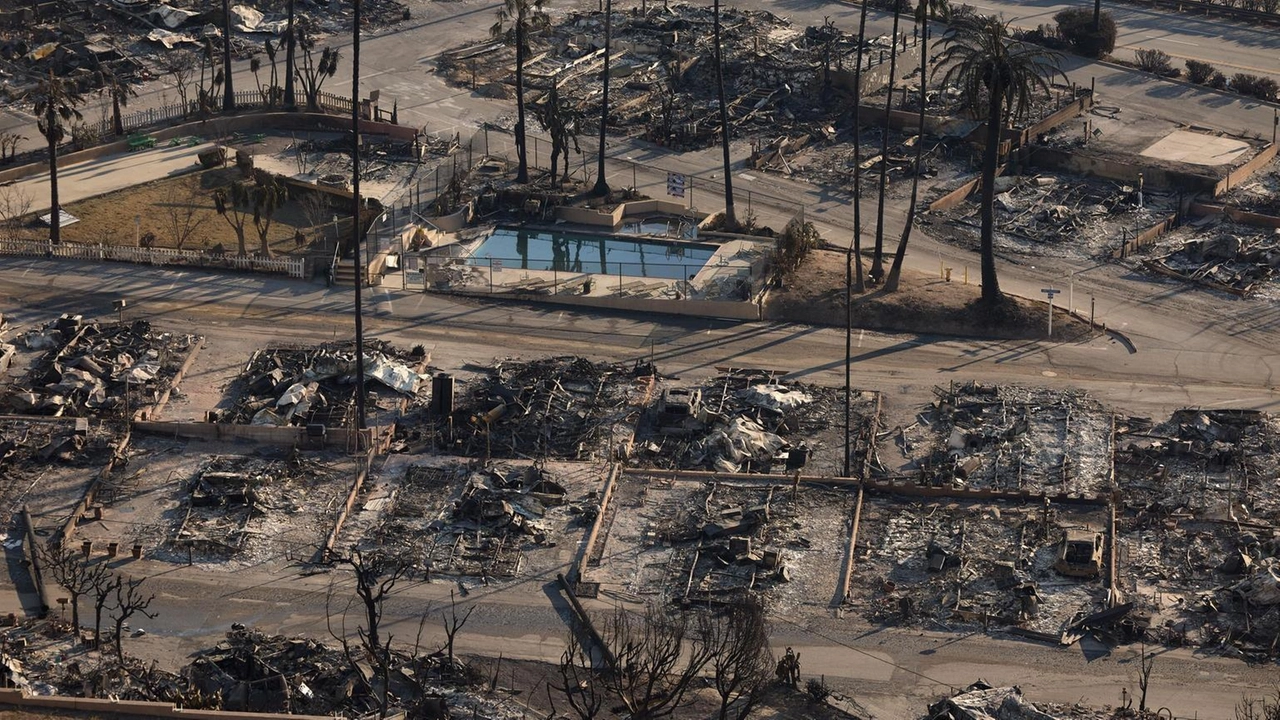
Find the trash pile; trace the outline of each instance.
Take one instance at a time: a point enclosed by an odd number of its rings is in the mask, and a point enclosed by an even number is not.
[[[1280,636],[1280,542],[1280,493],[1274,480],[1280,468],[1275,458],[1280,444],[1280,428],[1273,417],[1257,411],[1188,409],[1173,414],[1170,419],[1157,425],[1144,418],[1117,419],[1116,479],[1125,496],[1127,510],[1119,520],[1120,565],[1129,595],[1157,618],[1153,632],[1157,640],[1172,645],[1191,645],[1263,662],[1277,656],[1276,638]]]
[[[185,483],[183,498],[176,517],[180,519],[167,538],[163,550],[175,560],[185,561],[189,558],[218,562],[257,546],[281,541],[281,528],[276,527],[276,516],[288,516],[305,512],[323,517],[325,499],[317,488],[339,477],[339,473],[322,462],[297,455],[285,459],[245,456],[215,456],[209,458],[195,475]],[[321,504],[321,508],[307,507],[308,503]]]
[[[119,424],[103,423],[91,423],[84,419],[51,420],[47,421],[19,418],[5,418],[0,424],[0,514],[0,521],[7,519],[9,513],[17,510],[38,481],[54,467],[60,465],[78,468],[100,468],[111,456],[123,428]]]
[[[980,679],[950,697],[930,705],[924,719],[929,720],[1106,720],[1117,717],[1136,716],[1132,708],[1094,710],[1078,703],[1070,706],[1036,703],[1027,700],[1018,686],[994,687]]]
[[[355,343],[345,341],[309,346],[277,346],[255,351],[232,389],[234,397],[231,407],[216,418],[219,422],[276,426],[320,424],[330,427],[345,427],[351,414],[355,391]],[[371,413],[404,397],[416,398],[423,377],[414,368],[425,360],[425,350],[419,346],[407,354],[382,341],[368,341],[365,348],[364,371],[366,386],[375,401]]]
[[[953,382],[948,388],[935,387],[936,401],[908,427],[895,429],[892,435],[905,456],[912,459],[918,482],[928,485],[1055,493],[1097,494],[1107,490],[1110,480],[1110,413],[1083,391]]]
[[[684,501],[670,500],[663,506],[667,511],[657,513],[646,531],[648,543],[672,549],[663,583],[656,590],[677,602],[706,604],[731,603],[745,592],[772,594],[793,580],[793,574],[802,570],[801,565],[819,561],[815,558],[802,558],[813,550],[812,534],[818,531],[804,527],[814,519],[790,488],[716,482],[702,484]]]
[[[1274,160],[1242,184],[1233,186],[1228,192],[1216,198],[1214,202],[1220,202],[1232,207],[1252,213],[1274,216],[1280,216],[1280,160]]]
[[[456,455],[492,458],[554,458],[583,460],[611,456],[616,441],[625,435],[636,369],[619,364],[595,363],[580,357],[564,356],[523,362],[501,361],[486,369],[481,377],[466,384],[455,408],[451,389],[447,407],[436,406],[436,413],[420,413],[400,424],[398,439],[407,445],[428,443]]]
[[[798,383],[781,384],[777,371],[732,369],[697,388],[664,388],[637,436],[637,462],[661,468],[705,469],[727,472],[771,472],[792,471],[806,467],[812,452],[829,444],[822,432],[839,426],[842,435],[843,411],[841,390]],[[859,433],[870,421],[872,401],[860,394],[855,402],[854,433]]]
[[[647,7],[615,12],[612,20],[610,108],[610,126],[629,132],[639,131],[646,139],[683,150],[707,147],[720,133],[715,75],[711,8],[705,6],[653,3]],[[799,29],[769,12],[728,7],[721,10],[721,42],[730,131],[734,136],[786,127],[804,133],[809,123],[819,128],[835,120],[840,109],[831,104],[832,93],[823,91],[824,66],[849,76],[858,53],[856,36],[831,27]],[[604,13],[571,13],[533,41],[533,55],[525,67],[525,84],[536,98],[555,81],[561,103],[573,109],[586,129],[595,124],[599,114],[598,79],[603,68]],[[514,50],[501,43],[491,42],[447,52],[437,63],[437,70],[455,84],[476,88],[489,96],[512,97]],[[878,49],[890,46],[886,37],[869,43],[868,54],[880,57]]]
[[[539,547],[555,547],[557,529],[566,526],[576,517],[580,523],[593,518],[599,500],[592,496],[573,497],[568,487],[557,481],[555,473],[540,464],[499,464],[476,470],[458,462],[440,466],[411,465],[389,496],[376,501],[383,515],[366,533],[360,544],[408,561],[428,578],[435,574],[489,578],[510,578],[522,573],[526,551]]]
[[[88,417],[121,417],[157,402],[162,394],[171,387],[173,379],[189,355],[199,345],[200,337],[193,335],[175,335],[154,330],[144,319],[127,324],[86,322],[78,315],[64,315],[57,320],[22,334],[21,341],[27,349],[45,353],[18,384],[0,402],[4,409],[19,414]]]
[[[1239,295],[1253,295],[1272,298],[1280,297],[1280,290],[1272,280],[1280,267],[1280,229],[1254,227],[1223,221],[1218,218],[1208,217],[1193,222],[1161,238],[1156,245],[1159,257],[1150,262],[1154,267],[1213,288]]]
[[[1177,198],[1171,193],[1160,191],[1098,179],[1047,173],[1031,176],[998,177],[996,181],[996,243],[998,248],[1021,253],[1078,258],[1098,257],[1119,248],[1123,242],[1177,212]],[[979,197],[975,193],[968,201],[940,214],[951,237],[965,246],[976,248],[980,239]]]
[[[856,563],[865,581],[856,585],[847,602],[874,623],[1009,626],[1052,635],[1054,643],[1070,624],[1104,606],[1101,524],[1105,518],[1070,512],[1057,506],[1023,507],[890,503],[875,502],[864,507],[859,537],[862,552]]]

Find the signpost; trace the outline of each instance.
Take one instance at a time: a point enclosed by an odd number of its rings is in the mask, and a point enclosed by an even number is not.
[[[667,191],[668,195],[681,198],[685,197],[685,187],[686,179],[684,175],[679,173],[669,172],[667,179]]]
[[[1060,290],[1052,288],[1045,288],[1040,291],[1046,294],[1049,300],[1048,315],[1048,336],[1052,338],[1052,322],[1053,300],[1056,294],[1060,293]]]

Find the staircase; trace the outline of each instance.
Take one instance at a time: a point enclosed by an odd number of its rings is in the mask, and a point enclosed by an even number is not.
[[[333,265],[333,285],[337,286],[354,287],[358,272],[357,265],[354,259],[340,259]]]

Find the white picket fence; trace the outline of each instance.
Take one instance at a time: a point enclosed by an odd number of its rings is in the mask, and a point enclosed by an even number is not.
[[[90,245],[68,243],[55,244],[48,242],[21,240],[0,240],[0,255],[10,255],[34,257],[53,257],[78,260],[127,262],[160,266],[181,266],[236,270],[280,274],[299,279],[306,278],[306,258],[261,258],[249,256],[207,254],[199,251],[128,246]]]

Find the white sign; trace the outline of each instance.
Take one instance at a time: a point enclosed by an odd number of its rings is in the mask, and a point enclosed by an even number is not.
[[[503,260],[499,258],[492,258],[490,262],[492,270],[497,271],[501,271],[503,268]]]
[[[667,184],[667,193],[671,196],[684,198],[685,194],[685,175],[677,173],[668,173]]]

